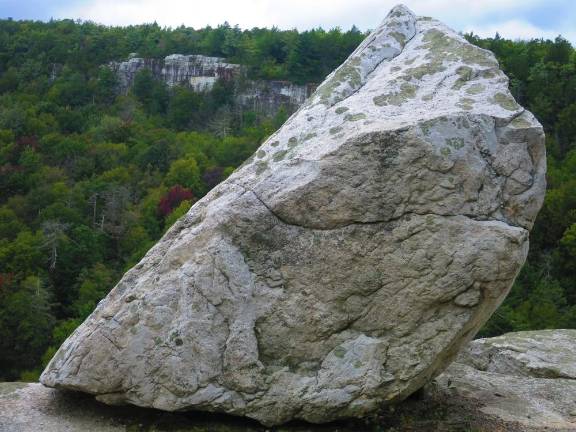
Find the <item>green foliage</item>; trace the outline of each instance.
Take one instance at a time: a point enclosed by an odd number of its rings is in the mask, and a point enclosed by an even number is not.
[[[482,331],[482,335],[489,336],[511,331],[517,331],[539,329],[568,328],[576,328],[576,305],[569,300],[567,291],[561,282],[545,271],[545,267],[528,263],[523,269],[513,288],[511,293],[505,302],[488,323]],[[547,265],[553,265],[548,256]]]
[[[170,227],[181,217],[187,213],[191,206],[193,202],[186,200],[181,202],[181,204],[175,209],[174,209],[166,219],[165,224],[166,229]]]
[[[99,301],[107,294],[117,277],[113,270],[100,263],[97,263],[90,268],[86,268],[80,272],[77,282],[79,285],[77,296],[72,305],[76,312],[75,316],[84,319],[92,312]]]
[[[94,84],[94,97],[96,102],[104,104],[111,103],[113,102],[117,94],[118,81],[115,73],[109,68],[104,66],[100,68]]]
[[[565,232],[563,236],[560,241],[561,246],[565,252],[569,262],[575,266],[576,266],[576,223],[573,223]]]
[[[165,84],[156,80],[149,69],[142,69],[137,73],[135,77],[132,91],[134,95],[141,103],[145,111],[150,114],[164,114],[166,111],[168,103],[168,93]]]
[[[5,207],[0,207],[0,240],[14,240],[17,234],[25,228],[25,225],[19,220],[14,211],[9,208],[4,206]]]
[[[200,175],[200,171],[197,162],[192,158],[185,159],[180,159],[173,162],[170,167],[165,179],[166,186],[172,186],[179,185],[192,190],[196,196],[202,194],[204,187]]]
[[[91,95],[86,80],[82,74],[78,72],[72,72],[65,69],[62,74],[53,84],[47,94],[48,100],[58,105],[65,107],[77,107],[86,104],[89,100]]]
[[[50,334],[55,321],[50,309],[50,293],[43,284],[40,277],[31,275],[23,278],[19,283],[14,283],[8,287],[4,286],[0,296],[0,353],[0,370],[7,376],[19,376],[18,371],[30,370],[37,366],[39,359],[48,346],[46,335]]]
[[[178,130],[183,130],[200,125],[202,122],[202,113],[204,101],[201,95],[186,88],[176,88],[170,100],[167,116],[170,126]]]

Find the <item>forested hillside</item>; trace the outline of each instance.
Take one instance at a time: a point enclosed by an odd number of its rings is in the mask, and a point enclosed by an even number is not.
[[[154,24],[121,28],[69,21],[27,22],[0,21],[0,380],[33,379],[64,339],[89,313],[128,268],[135,264],[173,222],[252,153],[264,139],[283,123],[289,113],[281,110],[272,118],[263,118],[251,112],[235,110],[231,84],[221,81],[207,94],[196,94],[185,88],[168,89],[145,71],[138,74],[131,93],[118,96],[116,76],[104,65],[112,60],[123,60],[132,52],[144,57],[162,57],[171,53],[217,55],[247,66],[252,79],[287,79],[297,83],[318,82],[342,62],[366,35],[353,28],[349,32],[314,30],[305,32],[256,29],[245,31],[226,25],[198,30],[188,28],[164,29]],[[558,37],[555,41],[514,42],[498,38],[482,39],[469,35],[469,40],[494,52],[509,76],[514,97],[536,115],[546,128],[549,159],[549,193],[533,234],[530,257],[509,298],[486,327],[483,334],[535,328],[576,327],[576,53],[568,42]]]

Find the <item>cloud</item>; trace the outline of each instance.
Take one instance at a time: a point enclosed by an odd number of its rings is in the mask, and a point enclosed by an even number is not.
[[[325,28],[340,27],[347,30],[354,24],[363,29],[375,28],[398,0],[221,0],[198,1],[188,0],[76,0],[75,4],[59,8],[55,17],[66,18],[79,18],[111,25],[137,24],[155,21],[162,25],[175,27],[182,24],[198,28],[207,25],[215,26],[227,21],[231,24],[237,24],[244,28],[276,26],[283,29],[290,28],[307,29],[321,26]],[[434,16],[458,30],[472,30],[476,33],[493,35],[497,30],[502,34],[513,38],[522,37],[547,37],[558,32],[547,30],[538,34],[539,29],[528,22],[522,21],[522,14],[535,8],[545,6],[545,0],[404,0],[405,4],[419,15]],[[493,21],[494,16],[500,17],[499,24],[485,25],[485,21]],[[503,24],[506,28],[491,30]]]
[[[564,31],[560,28],[556,30],[543,29],[533,25],[528,22],[520,20],[510,20],[502,22],[496,23],[484,26],[480,25],[476,26],[467,26],[464,31],[467,32],[473,32],[482,37],[492,37],[498,32],[502,37],[512,39],[531,39],[536,38],[553,39],[561,34],[565,38],[571,41],[576,41],[576,31],[572,30],[568,30]]]

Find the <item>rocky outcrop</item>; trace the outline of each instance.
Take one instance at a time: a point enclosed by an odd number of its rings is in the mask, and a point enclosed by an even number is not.
[[[400,5],[313,94],[307,103],[238,170],[192,207],[121,281],[63,345],[42,374],[41,381],[48,386],[85,391],[110,404],[131,404],[168,410],[200,410],[248,416],[270,426],[298,418],[317,423],[347,417],[363,417],[383,406],[401,401],[439,374],[468,342],[505,297],[525,259],[528,247],[528,232],[541,205],[545,188],[545,159],[542,128],[530,113],[517,105],[507,89],[507,81],[492,54],[471,44],[436,20],[417,17]]]
[[[547,378],[554,379],[558,378],[576,380],[576,330],[540,330],[505,334],[503,336],[486,339],[480,339],[471,343],[465,351],[460,354],[458,361],[481,371],[519,377]]]
[[[230,80],[242,73],[242,66],[235,64],[227,63],[223,58],[198,55],[183,55],[175,54],[168,56],[164,59],[150,59],[133,57],[123,62],[111,62],[110,66],[117,74],[122,93],[126,93],[133,83],[136,75],[142,69],[149,69],[153,76],[159,80],[163,81],[170,87],[178,85],[190,87],[196,91],[209,91],[218,79]]]
[[[275,115],[281,108],[290,114],[297,110],[308,98],[313,93],[317,86],[313,84],[298,85],[288,81],[283,81],[273,80],[267,81],[263,80],[259,81],[243,80],[236,94],[235,100],[243,109],[271,116]]]
[[[491,430],[518,431],[576,431],[576,330],[542,330],[538,331],[511,333],[498,337],[473,341],[462,353],[454,364],[431,385],[426,388],[427,400],[435,400],[449,405],[464,418],[468,418],[474,426],[491,423],[500,426]]]
[[[241,65],[229,63],[223,58],[198,55],[186,55],[174,54],[162,59],[150,59],[133,56],[125,62],[110,62],[109,67],[117,74],[120,92],[126,94],[133,84],[136,74],[143,69],[149,69],[155,78],[166,83],[168,87],[181,86],[190,88],[197,92],[205,92],[210,90],[218,80],[230,81],[234,82],[235,90],[235,101],[241,108],[263,114],[270,115],[276,114],[282,107],[291,113],[302,105],[315,89],[314,84],[299,85],[286,81],[258,81],[246,79],[246,69]]]
[[[567,432],[576,430],[576,380],[570,375],[576,360],[576,350],[570,348],[576,343],[576,330],[550,330],[546,331],[511,333],[501,337],[474,341],[464,350],[458,360],[414,397],[394,406],[388,407],[361,423],[351,421],[323,426],[301,425],[281,428],[281,432],[356,432],[361,431],[416,432],[473,430],[477,432]],[[215,432],[271,432],[277,429],[262,428],[256,423],[226,416],[173,413],[124,407],[111,407],[96,402],[88,395],[45,388],[38,384],[0,383],[0,432],[29,432],[41,430],[45,432],[110,432],[130,430],[146,431]],[[514,365],[539,363],[538,368],[509,368],[511,361]],[[492,356],[488,364],[482,360],[479,370],[475,355],[485,358],[490,352]],[[546,369],[558,371],[560,376],[541,373],[544,363]],[[526,363],[527,355],[533,359]]]

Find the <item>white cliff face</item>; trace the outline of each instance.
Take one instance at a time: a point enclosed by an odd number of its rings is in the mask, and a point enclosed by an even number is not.
[[[112,70],[116,72],[119,82],[119,86],[122,93],[127,93],[134,81],[137,72],[145,68],[149,69],[154,76],[158,76],[161,70],[161,66],[157,60],[153,59],[147,59],[136,57],[132,55],[126,62],[111,62],[109,65]]]
[[[286,109],[289,113],[293,113],[298,108],[303,105],[316,88],[314,84],[299,85],[286,81],[281,81],[274,80],[270,81],[246,81],[242,89],[237,93],[236,100],[244,109],[269,115],[274,115],[282,108]]]
[[[166,57],[164,63],[161,74],[163,79],[169,87],[180,85],[186,85],[199,92],[210,90],[218,79],[230,80],[241,72],[241,65],[226,63],[223,58],[213,57],[208,57],[200,55],[184,55],[174,54]]]
[[[242,68],[240,65],[228,63],[222,58],[199,55],[186,55],[174,54],[167,56],[164,60],[133,57],[124,62],[113,62],[109,65],[119,76],[121,90],[124,94],[132,85],[137,72],[145,68],[149,69],[156,78],[164,82],[170,87],[179,85],[191,87],[196,91],[209,91],[218,79],[228,80],[239,74]]]
[[[113,62],[109,65],[118,75],[120,90],[124,94],[128,92],[134,81],[136,74],[143,69],[149,69],[155,78],[166,83],[168,87],[183,86],[190,88],[197,92],[203,92],[210,91],[218,80],[231,81],[242,78],[242,83],[236,91],[236,100],[242,108],[269,115],[273,115],[282,107],[292,112],[302,105],[315,89],[314,85],[297,85],[287,81],[254,81],[245,79],[246,70],[242,65],[227,63],[223,58],[198,55],[187,55],[173,54],[162,60],[158,59],[146,59],[133,56],[125,62]]]
[[[525,259],[528,247],[528,232],[541,205],[545,189],[545,154],[542,128],[532,115],[516,104],[492,54],[472,45],[436,20],[416,17],[402,5],[393,9],[378,29],[331,75],[281,129],[268,139],[247,163],[195,205],[121,281],[91,315],[62,346],[40,378],[45,385],[87,391],[106,403],[128,403],[168,410],[198,409],[249,416],[271,426],[294,419],[322,422],[344,417],[359,417],[404,398],[441,372],[504,299]]]

